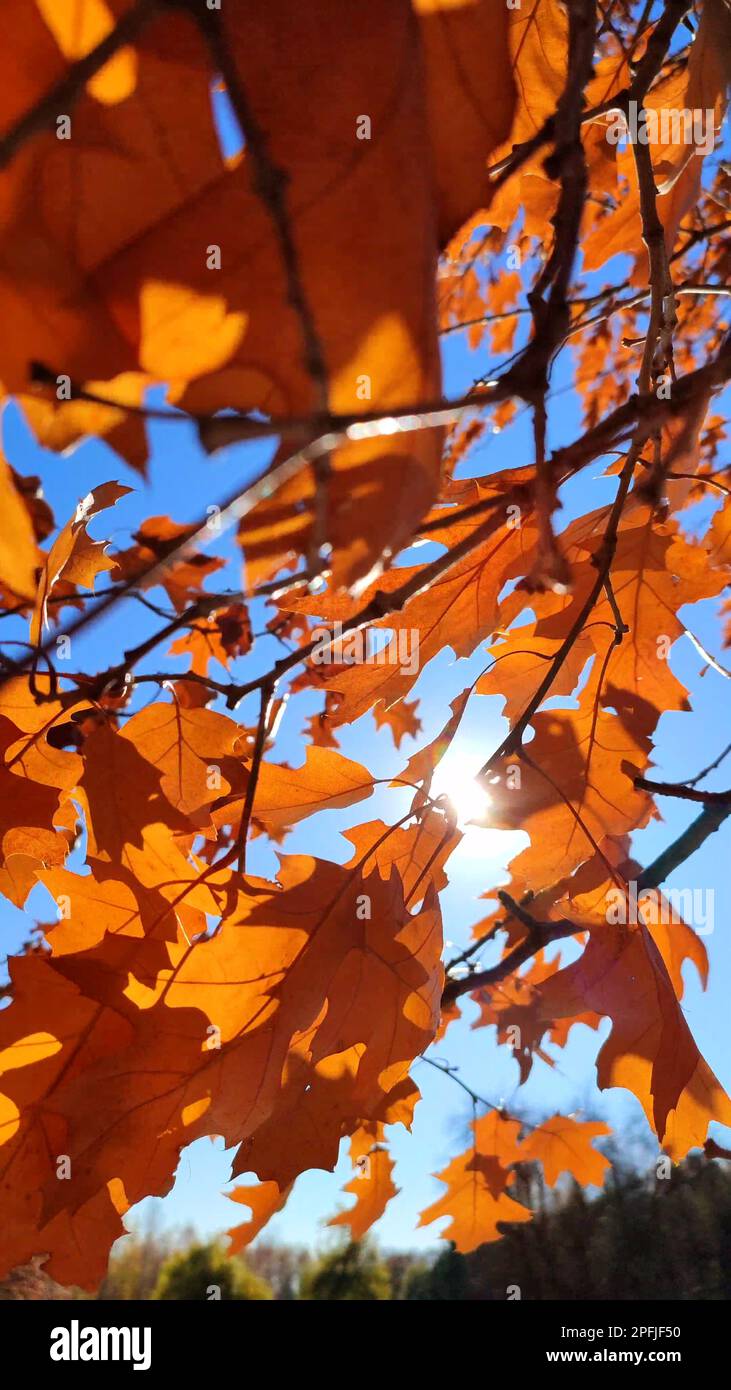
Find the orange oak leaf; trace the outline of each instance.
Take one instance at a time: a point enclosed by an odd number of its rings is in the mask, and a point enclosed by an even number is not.
[[[333,1170],[337,1162],[342,1139],[360,1124],[355,1099],[364,1048],[357,1045],[326,1057],[313,1065],[306,1044],[291,1051],[286,1061],[281,1080],[281,1092],[276,1110],[244,1140],[234,1161],[232,1177],[253,1169],[263,1180],[276,1181],[281,1188],[292,1183],[300,1173],[315,1168]],[[282,1146],[283,1125],[291,1142]],[[387,1094],[382,1100],[386,1104],[390,1098]]]
[[[416,737],[421,730],[422,724],[415,712],[418,707],[418,701],[402,701],[397,705],[390,708],[382,707],[378,702],[374,707],[373,713],[377,727],[388,726],[391,730],[395,746],[399,748],[404,737]]]
[[[311,1064],[306,1047],[291,1050],[282,1077],[282,1093],[277,1110],[242,1143],[233,1165],[233,1177],[252,1168],[267,1180],[276,1181],[283,1189],[301,1173],[312,1168],[335,1169],[342,1138],[347,1135],[359,1135],[368,1148],[381,1136],[384,1124],[401,1124],[410,1131],[415,1106],[421,1095],[409,1076],[405,1076],[379,1097],[372,1107],[372,1119],[364,1120],[356,1111],[355,1094],[364,1051],[360,1044]],[[281,1144],[283,1125],[292,1142],[285,1147]]]
[[[33,599],[36,591],[36,573],[40,560],[30,515],[14,480],[12,471],[4,458],[0,454],[0,512],[3,518],[2,532],[0,536],[0,584],[18,598]]]
[[[643,712],[636,720],[652,733],[651,705],[660,711],[686,708],[687,693],[668,663],[669,648],[686,629],[677,612],[684,605],[717,595],[723,587],[723,573],[708,566],[704,546],[683,535],[675,521],[660,523],[649,507],[638,502],[631,504],[622,520],[610,580],[618,608],[628,631],[606,662],[606,685],[634,693]],[[602,526],[605,513],[590,513],[568,530],[564,543],[572,564],[572,592],[536,623],[535,635],[553,642],[566,634],[596,576],[596,568],[585,555],[596,549],[596,530]],[[615,615],[605,592],[596,605],[585,637],[599,655],[605,658],[607,625],[614,625]],[[559,685],[551,693],[564,693]]]
[[[123,737],[144,750],[145,759],[161,772],[160,790],[177,810],[190,816],[216,799],[231,788],[224,775],[226,759],[233,756],[235,746],[241,735],[241,727],[224,715],[205,709],[186,709],[175,700],[168,704],[153,704],[136,713],[126,725]]]
[[[70,983],[58,976],[42,956],[19,957],[12,963],[13,1003],[0,1018],[0,1182],[3,1192],[2,1266],[8,1269],[46,1251],[51,1256],[46,1267],[52,1275],[87,1287],[96,1285],[103,1274],[109,1244],[124,1232],[119,1211],[101,1178],[88,1198],[76,1211],[60,1211],[52,1216],[45,1213],[41,1186],[56,1173],[56,1155],[69,1154],[67,1126],[53,1108],[53,1090],[67,1073],[83,1068],[84,1060],[128,1043],[134,1029],[118,1014],[107,1012],[102,1026],[96,1025],[97,1006]],[[44,1018],[43,1030],[39,1029],[36,1011],[40,1004]]]
[[[531,836],[531,844],[511,861],[511,872],[537,890],[570,873],[591,856],[597,843],[608,835],[621,835],[648,822],[653,809],[647,794],[634,788],[633,776],[646,767],[650,754],[650,738],[632,728],[633,703],[626,693],[609,687],[605,702],[617,707],[617,715],[600,707],[601,667],[582,693],[577,710],[552,710],[538,713],[531,722],[535,735],[518,760],[512,755],[504,756],[486,786],[491,799],[484,817],[495,827],[523,829]],[[627,705],[631,714],[622,717]]]
[[[473,996],[480,1007],[480,1016],[472,1023],[473,1028],[496,1026],[498,1041],[510,1045],[519,1068],[522,1084],[530,1074],[536,1055],[548,1065],[553,1065],[553,1060],[545,1050],[545,1041],[564,1046],[571,1028],[578,1023],[597,1029],[601,1021],[600,1016],[587,1010],[574,1019],[548,1022],[542,1012],[543,1001],[540,985],[560,969],[560,956],[547,961],[543,952],[538,952],[527,970],[503,980],[495,989],[479,989]]]
[[[115,482],[108,482],[97,487],[78,503],[75,513],[54,542],[44,562],[31,623],[30,637],[33,644],[38,645],[47,620],[48,601],[57,582],[63,578],[66,582],[93,590],[96,576],[100,571],[112,569],[114,561],[106,554],[106,544],[92,540],[86,529],[87,523],[99,512],[113,505],[132,490]]]
[[[614,1026],[597,1059],[597,1075],[599,1087],[622,1086],[636,1094],[661,1143],[676,1161],[692,1148],[704,1144],[710,1120],[731,1123],[731,1102],[697,1049],[658,950],[645,926],[605,926],[591,933],[587,947],[579,960],[545,982],[541,989],[544,1017],[563,1017],[588,1007],[611,1018]]]
[[[282,889],[274,893],[258,880],[241,895],[242,924],[231,919],[217,936],[164,946],[170,964],[160,964],[160,940],[109,932],[94,950],[38,961],[38,968],[63,976],[62,1004],[84,997],[91,1015],[79,1007],[60,1027],[72,1056],[91,1048],[85,1067],[51,1075],[51,1090],[44,1102],[62,1127],[75,1164],[66,1191],[48,1174],[45,1211],[54,1217],[68,1199],[80,1206],[97,1192],[103,1171],[112,1168],[132,1202],[148,1191],[168,1191],[181,1146],[203,1133],[221,1133],[228,1143],[239,1143],[271,1119],[280,1133],[275,1160],[281,1167],[293,1161],[281,1148],[281,1116],[307,1095],[313,1066],[326,1068],[340,1051],[351,1058],[340,1082],[342,1096],[334,1117],[340,1137],[344,1105],[353,1117],[351,1128],[405,1078],[409,1065],[434,1036],[442,981],[439,919],[429,903],[415,917],[406,912],[396,874],[384,883],[377,874],[366,878],[333,864],[297,859],[282,863]],[[126,1044],[96,1051],[95,1034],[120,1028]],[[279,1089],[288,1054],[302,1062],[289,1088]],[[1,1018],[9,1039],[19,1016],[12,1006]],[[25,1148],[35,1142],[32,1113],[23,1132]],[[292,1178],[265,1173],[285,1187]]]
[[[408,694],[426,664],[448,644],[458,656],[467,656],[497,625],[499,595],[506,581],[528,571],[535,533],[528,519],[522,529],[509,526],[504,506],[491,512],[492,520],[485,540],[420,594],[417,568],[393,568],[362,594],[356,606],[347,596],[334,594],[282,600],[282,606],[297,612],[306,612],[331,623],[344,622],[378,593],[385,595],[413,580],[416,595],[403,610],[372,623],[370,631],[386,630],[391,636],[374,657],[361,634],[346,635],[342,641],[342,659],[336,646],[314,655],[307,668],[311,683],[338,692],[340,700],[331,717],[333,725],[354,721],[380,700],[389,709]],[[436,508],[434,518],[451,524],[437,534],[440,543],[450,546],[486,525],[484,514],[460,518],[460,509]],[[502,490],[493,479],[459,485],[461,496],[480,503],[500,496]]]
[[[256,787],[253,811],[254,818],[266,827],[267,833],[279,839],[288,827],[317,812],[356,804],[370,795],[374,786],[373,776],[368,770],[335,750],[310,744],[306,749],[305,766],[296,769],[266,761],[262,763]],[[243,800],[239,797],[223,799],[221,806],[216,808],[213,818],[216,825],[239,824]]]
[[[175,655],[191,656],[189,670],[195,674],[204,677],[209,673],[212,662],[217,661],[226,670],[229,664],[231,653],[224,643],[224,635],[216,617],[196,619],[195,623],[180,637],[171,644],[170,652]]]
[[[189,829],[188,819],[162,794],[162,771],[144,756],[127,729],[117,732],[104,724],[86,739],[83,754],[83,774],[78,783],[86,807],[89,855],[114,864],[129,862],[130,851],[142,846],[144,828],[161,825],[182,833]]]
[[[371,1135],[364,1136],[369,1141],[364,1144],[364,1137],[358,1130],[351,1140],[351,1157],[356,1174],[343,1190],[354,1195],[357,1199],[354,1206],[329,1219],[328,1226],[348,1226],[351,1240],[359,1241],[383,1214],[388,1204],[399,1193],[392,1180],[393,1162],[386,1148],[380,1143],[374,1144]]]
[[[274,1215],[283,1208],[288,1198],[290,1189],[286,1187],[282,1192],[275,1182],[266,1182],[253,1185],[240,1185],[226,1195],[233,1201],[248,1207],[252,1214],[250,1220],[229,1229],[226,1233],[231,1242],[226,1252],[230,1257],[238,1254],[250,1244]]]
[[[190,533],[191,527],[172,522],[167,516],[154,516],[146,519],[133,535],[133,547],[114,553],[113,579],[119,578],[127,582],[140,578],[140,587],[147,587],[143,575],[146,569],[165,558],[174,546]],[[208,555],[202,550],[195,550],[170,563],[158,579],[163,585],[176,611],[181,612],[198,598],[204,581],[223,566],[224,562],[220,557]]]
[[[545,1181],[550,1186],[554,1186],[563,1172],[569,1173],[582,1185],[602,1186],[610,1165],[608,1160],[593,1147],[593,1139],[611,1133],[608,1126],[601,1122],[579,1121],[570,1116],[554,1115],[534,1128],[522,1143],[523,1161],[540,1161],[543,1167]]]
[[[440,812],[430,810],[420,814],[418,822],[409,826],[393,828],[380,821],[367,822],[343,832],[344,836],[355,846],[355,854],[348,862],[348,868],[360,863],[365,873],[377,868],[383,878],[388,878],[394,865],[404,886],[405,897],[408,902],[420,902],[431,882],[436,891],[443,889],[448,882],[444,867],[449,857],[461,840],[461,833],[448,823]]]
[[[30,856],[40,864],[62,862],[68,848],[59,832],[54,827],[54,820],[59,804],[59,794],[54,789],[13,770],[4,761],[0,766],[0,858],[4,864],[10,856],[21,855]],[[8,750],[16,745],[21,731],[4,716],[0,716],[0,755],[4,759]]]
[[[129,874],[127,880],[104,876],[104,866],[96,862],[90,875],[75,874],[63,869],[40,870],[36,876],[55,900],[59,921],[45,930],[54,956],[89,950],[104,940],[107,934],[143,939],[149,943],[157,939],[176,940],[181,928],[191,937],[206,930],[205,910],[215,911],[216,901],[197,885],[197,875],[172,844],[160,846],[153,840],[148,840],[149,860],[145,884]],[[164,964],[164,956],[158,955],[160,967]]]
[[[481,676],[475,687],[475,693],[500,696],[505,700],[503,713],[511,722],[520,717],[546,674],[551,661],[557,654],[563,640],[561,636],[545,636],[539,633],[539,624],[530,622],[512,629],[488,650],[495,660],[489,671]],[[550,692],[552,696],[572,694],[594,649],[588,637],[582,635],[574,643],[551,686]]]
[[[634,883],[637,900],[635,916],[642,919],[660,953],[677,998],[682,999],[685,986],[682,969],[686,961],[693,961],[703,988],[707,985],[709,968],[708,953],[703,940],[682,915],[681,907],[688,913],[693,904],[686,894],[678,894],[671,889],[664,893],[656,888],[641,890],[642,867],[629,855],[628,838],[603,841],[601,852],[581,867],[573,877],[549,895],[554,900],[549,905],[547,916],[567,916],[579,927],[595,928],[632,919],[631,904],[627,899],[627,885]],[[530,904],[533,911],[542,904],[540,898]]]
[[[502,1119],[496,1111],[473,1123],[475,1145],[456,1158],[437,1176],[448,1188],[446,1193],[421,1213],[419,1226],[427,1225],[444,1216],[452,1218],[441,1234],[443,1238],[454,1241],[456,1248],[464,1254],[487,1242],[499,1239],[503,1233],[498,1227],[499,1222],[523,1223],[532,1220],[533,1213],[508,1195],[504,1189],[514,1178],[505,1165],[518,1159],[519,1149],[517,1138],[520,1127],[516,1122]]]
[[[42,699],[36,699],[26,678],[13,678],[0,688],[0,714],[16,727],[16,739],[9,742],[5,752],[6,767],[15,774],[65,792],[71,791],[79,780],[83,765],[78,753],[65,746],[61,737],[63,731],[74,725],[69,722],[91,710],[89,703],[82,699],[69,704],[51,696],[49,677],[41,674],[36,676],[35,687]]]

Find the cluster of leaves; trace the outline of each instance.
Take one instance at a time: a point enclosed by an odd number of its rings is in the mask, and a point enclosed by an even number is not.
[[[651,890],[724,820],[731,797],[692,786],[672,789],[702,805],[695,827],[644,872],[630,859],[629,836],[657,814],[649,768],[660,714],[689,709],[688,694],[657,649],[682,635],[681,606],[721,595],[729,576],[729,478],[715,462],[725,432],[710,406],[731,372],[731,348],[718,311],[728,256],[729,182],[726,168],[672,126],[668,143],[613,145],[605,138],[611,111],[701,109],[721,128],[728,84],[729,14],[723,0],[635,7],[627,0],[526,0],[515,10],[496,0],[373,0],[364,17],[326,0],[226,0],[220,11],[199,0],[8,0],[0,88],[2,380],[43,446],[60,451],[93,434],[144,475],[148,387],[166,385],[163,419],[192,418],[205,450],[278,438],[271,464],[214,506],[216,528],[236,522],[246,570],[239,592],[208,588],[222,561],[205,554],[212,508],[197,523],[142,516],[130,548],[111,551],[87,529],[129,489],[102,482],[58,530],[38,484],[1,461],[0,597],[25,633],[3,651],[0,690],[3,775],[0,891],[19,908],[40,881],[59,905],[59,918],[13,960],[0,1029],[1,1267],[43,1256],[58,1281],[95,1287],[130,1205],[170,1189],[182,1146],[210,1134],[237,1149],[232,1174],[259,1177],[231,1194],[252,1213],[231,1235],[238,1251],[281,1209],[299,1172],[334,1166],[342,1138],[350,1136],[356,1206],[335,1220],[360,1238],[394,1195],[386,1127],[410,1124],[419,1093],[409,1070],[470,994],[516,1055],[523,1080],[547,1043],[563,1046],[574,1023],[612,1022],[598,1059],[598,1084],[631,1089],[672,1159],[705,1142],[710,1121],[731,1122],[731,1103],[696,1048],[680,1005],[686,959],[706,973],[705,948],[690,926],[607,922],[606,895],[638,879]],[[446,647],[465,657],[487,642],[486,670],[457,700],[444,731],[395,771],[393,787],[414,792],[405,816],[355,826],[349,862],[285,855],[275,882],[247,872],[247,841],[259,833],[280,844],[289,828],[322,809],[352,806],[372,794],[374,775],[339,752],[337,729],[370,712],[400,740],[421,730],[412,690],[421,669]],[[439,895],[461,830],[432,778],[472,699],[501,696],[510,731],[482,766],[492,827],[527,831],[498,911],[476,926],[474,945],[444,968]],[[600,1183],[607,1165],[591,1144],[604,1127],[557,1115],[535,1128],[495,1109],[474,1123],[474,1143],[440,1175],[448,1190],[421,1218],[451,1217],[445,1233],[465,1252],[532,1215],[513,1195],[518,1164],[539,1160],[550,1185],[568,1170],[582,1183]],[[57,670],[57,651],[132,599],[166,618],[147,638],[95,670]],[[521,467],[464,477],[485,435],[526,411],[533,420],[534,458]],[[457,400],[442,399],[439,342],[463,329],[477,355],[514,353]],[[305,763],[295,770],[269,757],[288,690],[322,692],[323,712],[309,719]],[[583,434],[549,454],[546,425],[558,357],[583,402]],[[560,494],[604,459],[615,499],[556,530]],[[261,600],[287,653],[262,673],[248,609]],[[212,114],[211,91],[227,96],[244,148],[222,155]],[[344,643],[369,631],[386,636],[380,660],[351,661]],[[695,535],[688,507],[709,493],[721,503],[706,534]],[[394,658],[402,633],[418,633],[418,671]],[[620,279],[599,286],[596,274],[622,252]],[[149,669],[159,647],[190,664]],[[501,941],[498,964],[477,969],[479,951]],[[83,829],[85,872],[66,866]],[[569,965],[545,949],[561,938],[573,943]]]

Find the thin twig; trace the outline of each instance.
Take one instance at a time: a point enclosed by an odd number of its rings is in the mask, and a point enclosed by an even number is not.
[[[635,452],[631,450],[620,476],[619,485],[602,543],[594,558],[597,571],[597,577],[586,599],[533,696],[509,733],[483,766],[477,777],[486,780],[502,759],[516,752],[521,748],[524,735],[534,715],[548,694],[559,671],[567,658],[593,609],[609,575],[616,548],[619,524],[630,485],[635,462]]]
[[[717,769],[720,765],[731,752],[731,742],[709,765],[705,767],[691,779],[687,779],[686,785],[691,787],[695,786],[713,771]]]
[[[501,1107],[481,1096],[459,1077],[457,1067],[423,1055],[416,1059],[418,1062],[428,1064],[456,1083],[470,1098],[474,1105],[478,1104],[483,1105],[489,1110],[500,1110]]]
[[[606,574],[604,581],[604,590],[614,618],[615,626],[615,645],[619,645],[622,641],[624,636],[629,633],[630,629],[628,625],[624,622],[618,603],[611,579],[611,574]]]
[[[246,852],[249,828],[253,810],[256,791],[267,734],[269,715],[275,689],[275,682],[269,682],[261,686],[260,697],[260,707],[255,740],[242,811],[236,842],[238,869],[243,874],[246,869]]]
[[[73,63],[66,74],[53,85],[35,105],[15,122],[0,140],[0,169],[4,168],[30,138],[54,126],[59,114],[68,112],[89,82],[121,48],[135,40],[149,21],[169,7],[170,0],[137,0],[133,7],[119,18],[113,30],[87,54]]]
[[[222,15],[215,9],[197,6],[194,13],[215,64],[223,80],[245,140],[247,153],[253,167],[252,186],[269,212],[284,268],[288,300],[301,326],[305,367],[314,385],[316,411],[324,420],[329,412],[329,388],[325,352],[317,329],[314,312],[306,290],[285,193],[290,176],[272,159],[267,136],[250,103],[242,77],[233,59],[225,38]],[[327,539],[327,485],[331,472],[330,455],[317,453],[312,461],[315,494],[311,542],[308,557],[308,566],[314,569]]]
[[[535,920],[532,929],[525,938],[494,966],[461,979],[452,979],[447,982],[442,994],[442,1008],[464,994],[498,983],[510,975],[540,950],[552,942],[581,934],[582,928],[566,919],[542,923]]]
[[[683,633],[691,642],[698,652],[712,669],[727,679],[731,679],[731,671],[720,663],[703,645],[697,637],[690,630],[686,628]]]

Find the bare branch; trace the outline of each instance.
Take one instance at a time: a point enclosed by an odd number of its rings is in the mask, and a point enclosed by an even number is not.
[[[703,791],[686,784],[662,782],[639,776],[634,779],[634,786],[653,794],[667,796],[708,805],[728,806],[731,811],[731,790],[719,791]]]
[[[696,635],[686,628],[683,633],[691,642],[698,652],[701,657],[707,662],[708,666],[727,679],[731,679],[731,671],[720,663],[704,646],[697,637]]]
[[[647,867],[638,878],[638,890],[659,887],[675,869],[700,848],[707,838],[719,828],[731,811],[731,806],[708,805],[681,835]]]

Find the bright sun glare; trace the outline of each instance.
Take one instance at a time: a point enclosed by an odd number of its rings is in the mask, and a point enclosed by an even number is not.
[[[485,814],[490,804],[489,794],[478,781],[475,775],[475,759],[464,753],[452,755],[447,753],[436,768],[431,787],[431,794],[434,798],[445,796],[453,807],[459,827],[463,830],[473,819],[481,819]]]

